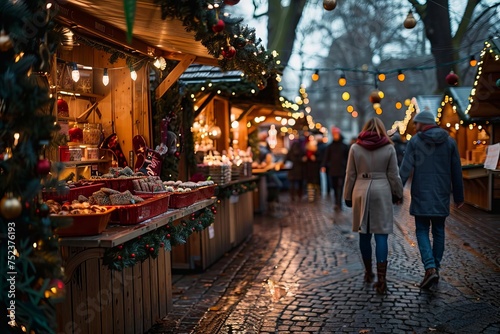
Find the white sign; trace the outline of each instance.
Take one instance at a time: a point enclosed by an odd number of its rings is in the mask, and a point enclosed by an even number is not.
[[[484,164],[484,168],[494,170],[497,168],[500,152],[500,143],[499,143],[492,145],[488,146],[486,159]]]
[[[209,235],[209,239],[213,239],[215,237],[215,233],[213,225],[210,225],[208,228]]]

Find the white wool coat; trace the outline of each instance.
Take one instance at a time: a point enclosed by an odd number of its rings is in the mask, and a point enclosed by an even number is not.
[[[402,200],[403,194],[403,186],[399,174],[396,152],[394,146],[390,144],[385,145],[374,150],[369,150],[357,144],[353,144],[350,149],[347,166],[344,190],[344,199],[352,202],[353,219],[352,224],[353,231],[363,233],[386,234],[392,233],[393,229],[393,196]]]

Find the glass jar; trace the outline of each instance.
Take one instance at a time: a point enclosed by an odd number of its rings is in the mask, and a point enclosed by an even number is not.
[[[83,140],[84,144],[89,145],[98,145],[100,141],[101,133],[101,131],[100,124],[96,123],[87,123],[84,125],[83,136]]]

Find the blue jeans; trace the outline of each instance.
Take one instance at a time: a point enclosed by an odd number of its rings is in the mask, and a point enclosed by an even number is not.
[[[434,268],[439,269],[441,261],[443,257],[445,245],[445,223],[446,217],[443,216],[439,217],[415,216],[416,234],[418,245],[420,251],[421,259],[425,269]],[[431,244],[429,231],[432,224],[432,247]]]
[[[376,247],[375,246],[376,260],[378,262],[383,262],[387,261],[388,255],[388,234],[374,234],[375,241]],[[372,259],[372,250],[371,243],[372,233],[359,233],[359,245],[363,260],[364,259]]]

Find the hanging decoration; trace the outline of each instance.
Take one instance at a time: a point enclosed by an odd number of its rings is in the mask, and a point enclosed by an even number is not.
[[[0,202],[0,213],[5,219],[10,220],[17,218],[21,214],[22,210],[22,206],[21,201],[17,198],[10,192],[6,193]]]
[[[405,20],[404,20],[403,24],[406,29],[412,29],[416,26],[417,22],[417,21],[414,16],[412,10],[410,9]]]
[[[450,71],[450,72],[445,78],[446,82],[451,86],[455,86],[458,85],[459,78],[458,75],[455,74],[454,71]]]
[[[336,8],[337,4],[337,0],[323,0],[323,6],[325,10],[330,11],[334,10]]]
[[[133,27],[135,19],[136,7],[136,0],[123,0],[123,3],[125,15],[127,30],[127,42],[130,43],[132,42],[133,32]]]
[[[384,95],[383,94],[380,90],[376,89],[370,93],[369,99],[370,103],[374,104],[376,103],[380,103]]]

